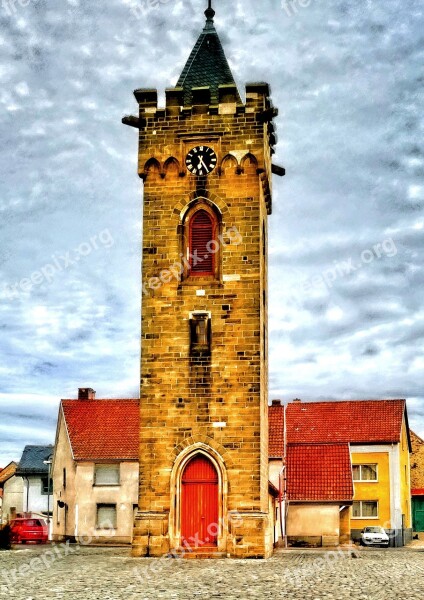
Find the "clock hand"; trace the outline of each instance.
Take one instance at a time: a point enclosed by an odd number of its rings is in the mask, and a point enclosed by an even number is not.
[[[198,166],[201,167],[202,165],[204,169],[208,170],[208,169],[205,163],[204,164],[203,155],[200,155],[199,160]]]

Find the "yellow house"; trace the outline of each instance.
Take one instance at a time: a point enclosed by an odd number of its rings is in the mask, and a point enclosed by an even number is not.
[[[386,418],[382,434],[382,440],[379,444],[374,434],[372,442],[367,444],[351,443],[352,470],[354,486],[354,499],[351,516],[351,534],[353,539],[359,540],[362,528],[372,525],[379,525],[385,528],[392,540],[392,546],[401,546],[412,540],[412,523],[410,477],[410,458],[411,446],[405,401],[399,400],[390,402],[386,401]]]

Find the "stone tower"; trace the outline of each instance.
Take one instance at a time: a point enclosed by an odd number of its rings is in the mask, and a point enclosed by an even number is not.
[[[241,99],[214,25],[214,11],[209,1],[206,24],[175,87],[166,90],[166,108],[159,108],[156,89],[139,89],[134,92],[139,105],[139,117],[125,117],[122,122],[139,130],[139,175],[144,183],[142,286],[140,478],[139,505],[135,520],[133,556],[161,556],[173,551],[239,557],[268,557],[273,551],[273,515],[269,510],[268,458],[267,255],[267,219],[271,211],[271,173],[284,174],[284,169],[272,165],[271,160],[276,139],[272,120],[278,113],[271,103],[269,86],[265,83],[247,84],[245,104]]]

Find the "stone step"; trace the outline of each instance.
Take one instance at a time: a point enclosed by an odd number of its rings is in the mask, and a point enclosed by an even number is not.
[[[196,550],[192,552],[186,552],[183,557],[185,559],[221,559],[226,558],[226,553],[222,552],[214,551],[208,551]]]
[[[226,553],[220,551],[215,547],[198,547],[190,550],[186,548],[180,548],[177,553],[177,556],[182,558],[189,559],[219,559],[226,558]]]

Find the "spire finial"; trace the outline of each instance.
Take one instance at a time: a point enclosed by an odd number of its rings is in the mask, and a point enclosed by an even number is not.
[[[205,12],[205,16],[207,17],[207,21],[209,22],[213,22],[213,19],[216,13],[215,12],[212,7],[212,0],[208,0],[208,7],[206,11]]]

